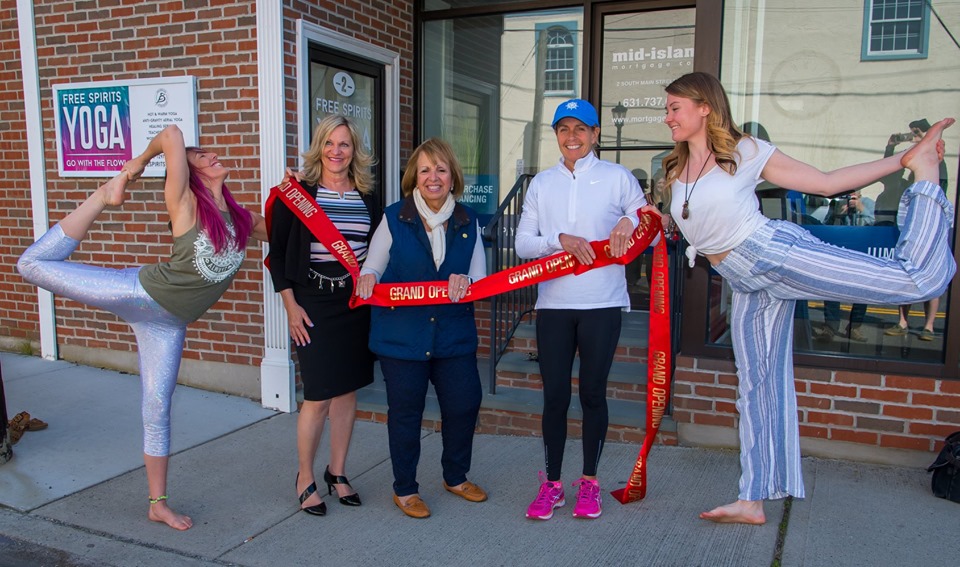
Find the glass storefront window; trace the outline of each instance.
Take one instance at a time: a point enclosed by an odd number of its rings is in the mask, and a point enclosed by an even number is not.
[[[521,174],[538,172],[555,164],[559,156],[555,136],[550,126],[554,111],[562,96],[574,96],[579,87],[569,80],[582,58],[582,8],[427,21],[423,25],[423,72],[422,77],[423,139],[438,135],[450,142],[463,166],[467,188],[463,201],[477,210],[483,222],[490,217]]]
[[[510,13],[512,1],[487,3],[476,0],[425,0],[423,5],[421,78],[422,138],[441,135],[453,144],[468,176],[468,202],[482,213],[494,211],[520,174],[534,174],[557,163],[558,153],[550,121],[557,104],[569,96],[593,97],[601,119],[601,158],[626,165],[650,191],[663,156],[673,145],[663,121],[663,85],[693,68],[694,36],[702,33],[704,50],[719,44],[721,80],[728,91],[735,121],[751,134],[767,139],[786,154],[826,171],[874,159],[906,148],[912,131],[945,116],[959,116],[960,65],[955,44],[944,27],[960,20],[960,5],[936,5],[937,17],[911,27],[911,43],[894,56],[881,42],[878,53],[870,38],[895,34],[896,24],[860,0],[812,0],[800,7],[790,0],[733,0],[723,3],[723,16],[696,28],[695,9],[688,4],[598,1],[576,6]],[[842,304],[802,301],[796,307],[796,351],[809,354],[937,364],[944,362],[949,295],[914,306]],[[899,198],[909,180],[903,171],[863,187],[851,198],[822,199],[765,183],[758,195],[765,215],[801,224],[822,240],[877,256],[891,256],[899,234],[895,221]],[[715,273],[709,277],[706,311],[697,313],[695,332],[684,339],[707,345],[729,346],[729,288]],[[946,131],[947,156],[941,178],[949,200],[956,202],[960,127]],[[645,267],[628,267],[632,295],[643,300]],[[699,274],[695,290],[685,284],[682,293],[705,297]],[[590,35],[583,28],[583,5],[592,10]],[[868,5],[911,4],[906,1],[869,0]],[[707,67],[715,54],[699,53],[696,60]],[[599,78],[584,91],[583,78]],[[909,57],[919,44],[923,58]],[[901,311],[908,329],[900,332]],[[449,18],[443,10],[459,11]]]
[[[695,11],[692,7],[634,13],[605,15],[603,23],[600,113],[602,146],[620,146],[640,148],[653,145],[672,146],[671,132],[664,124],[666,101],[665,86],[680,75],[693,71]]]
[[[423,9],[425,12],[460,8],[481,7],[488,6],[492,4],[499,4],[507,5],[519,3],[525,3],[529,0],[497,0],[493,1],[489,0],[423,0]]]
[[[766,138],[786,154],[826,171],[886,156],[908,147],[914,133],[940,117],[957,115],[960,96],[960,65],[952,39],[942,28],[929,28],[929,55],[924,59],[861,62],[857,31],[867,24],[862,0],[816,1],[799,11],[791,0],[743,0],[725,4],[720,81],[727,87],[735,120],[757,136]],[[943,362],[947,305],[947,296],[913,306],[844,304],[818,301],[798,302],[795,314],[796,350],[918,362]],[[767,216],[799,223],[826,242],[878,256],[891,256],[899,234],[895,220],[899,197],[910,181],[905,170],[864,187],[848,197],[823,199],[768,185],[759,187],[762,210]],[[708,343],[728,344],[729,289],[719,276],[713,274],[709,288]],[[960,143],[960,132],[954,127],[944,135],[948,151],[939,177],[949,199],[956,203],[958,159],[955,149]],[[944,7],[946,21],[960,21],[960,7]],[[905,320],[908,328],[903,332],[898,326]]]

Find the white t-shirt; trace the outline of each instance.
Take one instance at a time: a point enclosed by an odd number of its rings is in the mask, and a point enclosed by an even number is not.
[[[737,148],[739,155],[737,172],[732,176],[716,165],[694,184],[674,181],[672,185],[673,196],[670,209],[672,217],[690,245],[686,252],[692,268],[695,254],[717,254],[733,249],[769,220],[761,212],[755,190],[761,181],[761,172],[776,148],[766,141],[747,136],[738,141]],[[683,203],[689,197],[688,211],[689,219],[682,219]]]

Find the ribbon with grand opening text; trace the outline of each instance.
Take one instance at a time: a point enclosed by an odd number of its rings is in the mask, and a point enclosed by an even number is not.
[[[624,504],[644,498],[646,493],[647,458],[658,433],[670,396],[670,375],[671,361],[668,259],[665,238],[660,238],[654,248],[649,308],[650,320],[648,340],[646,429],[644,441],[633,469],[625,487],[612,492],[613,497]],[[591,265],[580,264],[571,253],[561,252],[489,275],[471,284],[463,300],[474,301],[564,276],[575,276],[597,268],[617,264],[625,265],[634,260],[646,249],[658,234],[663,235],[660,218],[650,212],[638,212],[639,223],[629,239],[627,252],[618,258],[611,257],[609,240],[589,242],[597,257]],[[359,275],[359,266],[351,248],[334,225],[310,195],[293,179],[288,179],[272,189],[266,205],[267,220],[276,199],[281,200],[338,259],[356,281]],[[351,307],[366,304],[378,306],[412,306],[449,303],[447,281],[376,284],[370,298],[362,299],[354,295],[351,299]]]
[[[346,269],[355,283],[359,276],[359,263],[352,248],[337,228],[310,194],[306,192],[300,183],[294,178],[287,178],[279,185],[272,188],[265,206],[265,216],[268,234],[270,234],[272,217],[272,209],[278,199],[298,217],[318,239],[318,240]],[[265,265],[269,269],[269,262],[265,260]]]
[[[647,401],[645,437],[633,469],[625,487],[612,492],[613,497],[623,504],[629,503],[644,498],[646,494],[647,457],[655,440],[670,398],[670,373],[672,358],[670,327],[669,282],[665,238],[661,238],[654,250],[653,261],[653,269],[650,292],[647,373]]]
[[[616,264],[625,265],[636,259],[661,232],[661,222],[655,214],[647,212],[638,212],[639,223],[629,239],[627,252],[619,257],[611,257],[609,240],[590,242],[596,258],[591,265],[580,264],[573,255],[564,251],[486,276],[470,285],[463,300],[475,301],[568,275],[578,275],[594,269]],[[372,295],[365,300],[355,296],[351,301],[351,305],[367,304],[377,306],[413,306],[448,303],[448,282],[443,281],[427,282],[381,283],[375,285]]]

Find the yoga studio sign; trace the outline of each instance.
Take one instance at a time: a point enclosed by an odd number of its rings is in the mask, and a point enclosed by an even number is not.
[[[118,172],[126,161],[143,152],[152,138],[170,123],[179,126],[188,146],[196,144],[198,136],[197,125],[196,81],[193,76],[165,78],[61,84],[53,86],[59,174],[63,177],[109,177]],[[147,177],[163,177],[165,170],[164,156],[160,155],[149,163],[144,173]]]

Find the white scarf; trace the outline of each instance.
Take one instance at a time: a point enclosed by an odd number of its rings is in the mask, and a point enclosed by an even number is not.
[[[418,212],[429,228],[428,235],[431,244],[434,262],[438,270],[445,259],[446,241],[444,224],[451,217],[455,204],[452,192],[447,194],[446,200],[438,212],[432,211],[425,201],[418,188],[412,193]]]

